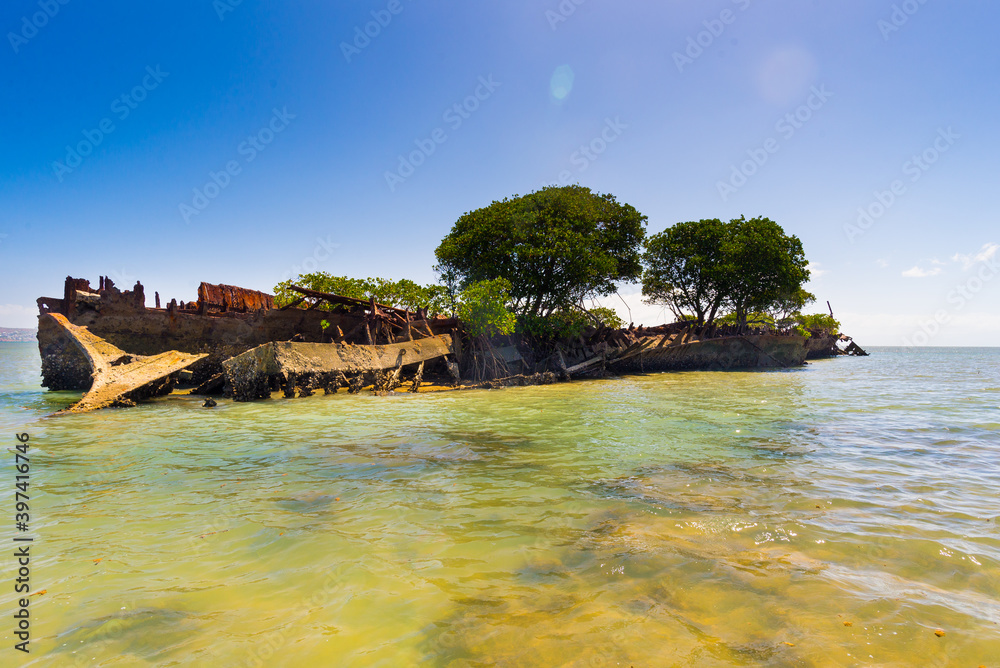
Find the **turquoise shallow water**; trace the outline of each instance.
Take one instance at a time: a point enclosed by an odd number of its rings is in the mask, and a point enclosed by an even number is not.
[[[780,372],[660,374],[530,388],[386,397],[336,395],[201,408],[198,400],[171,396],[133,409],[45,419],[77,395],[45,392],[38,386],[38,356],[33,344],[0,343],[0,423],[12,449],[16,431],[31,434],[33,561],[33,630],[31,666],[247,665],[430,666],[540,665],[607,666],[1000,666],[1000,349],[874,349],[870,358],[828,360]],[[4,465],[5,508],[13,505],[13,466]],[[9,621],[0,636],[13,644]]]

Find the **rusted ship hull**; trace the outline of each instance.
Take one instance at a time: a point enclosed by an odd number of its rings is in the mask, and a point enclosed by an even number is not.
[[[172,350],[208,355],[191,368],[196,383],[221,371],[221,362],[269,341],[290,339],[301,334],[305,340],[322,341],[323,331],[320,320],[338,320],[316,311],[267,311],[249,314],[245,317],[214,317],[185,313],[174,313],[149,309],[144,313],[83,313],[73,319],[73,324],[87,327],[91,332],[125,351],[141,355],[153,355]],[[53,390],[83,390],[89,388],[90,376],[89,366],[63,332],[41,317],[39,321],[38,339],[42,360],[43,385]]]
[[[334,391],[349,380],[355,386],[374,380],[376,389],[397,382],[404,365],[414,375],[414,389],[421,384],[424,362],[432,363],[430,373],[450,377],[453,383],[483,383],[555,374],[565,379],[582,376],[659,371],[795,368],[810,358],[839,351],[835,340],[782,331],[724,325],[697,326],[690,322],[614,330],[603,326],[591,327],[575,338],[541,346],[519,337],[506,337],[506,342],[465,341],[471,347],[464,352],[458,319],[429,318],[426,312],[402,310],[368,301],[292,286],[301,296],[283,308],[275,308],[272,295],[232,286],[201,284],[196,303],[171,302],[165,307],[146,307],[144,289],[138,282],[131,291],[121,291],[103,276],[96,292],[86,280],[67,278],[63,299],[39,298],[40,317],[38,339],[42,360],[43,385],[54,390],[88,390],[93,382],[93,364],[51,314],[59,314],[67,323],[83,327],[112,346],[131,355],[152,357],[171,351],[197,356],[186,380],[200,386],[195,392],[227,392],[240,400],[263,398],[280,389],[288,396],[308,396],[316,385]],[[392,369],[392,382],[379,380]],[[309,356],[321,361],[310,367]]]
[[[676,339],[661,346],[649,346],[638,355],[631,357],[613,365],[614,370],[621,373],[659,371],[710,370],[737,370],[787,368],[803,365],[807,357],[806,337],[794,335],[779,335],[759,334],[732,336],[686,341]]]
[[[275,309],[271,295],[232,286],[201,284],[198,301],[189,303],[172,301],[163,307],[147,307],[143,287],[138,282],[131,291],[121,291],[108,279],[102,277],[99,289],[92,290],[87,281],[67,277],[64,298],[39,298],[38,303],[40,312],[38,342],[42,360],[42,385],[52,390],[88,390],[91,384],[91,365],[63,329],[42,316],[51,313],[60,313],[72,324],[85,327],[93,334],[130,354],[150,356],[170,351],[179,351],[206,356],[191,366],[192,382],[197,384],[223,372],[222,362],[261,345],[275,341],[328,342],[340,331],[342,340],[352,343],[365,343],[365,314],[303,308]],[[454,320],[432,319],[423,325],[427,333],[440,334],[454,327]]]

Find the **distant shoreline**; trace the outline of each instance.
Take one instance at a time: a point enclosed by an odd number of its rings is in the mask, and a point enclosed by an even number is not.
[[[0,327],[0,342],[33,342],[37,340],[37,329],[33,328],[6,328]]]

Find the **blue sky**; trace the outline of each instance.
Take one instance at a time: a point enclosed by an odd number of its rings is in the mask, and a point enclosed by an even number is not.
[[[997,345],[1000,341],[999,206],[996,202],[1000,52],[995,33],[1000,6],[987,1],[801,0],[628,3],[587,0],[487,3],[395,1],[266,3],[253,0],[85,3],[80,0],[16,0],[0,9],[2,86],[0,175],[0,326],[33,326],[36,296],[61,296],[63,277],[109,275],[122,285],[141,280],[148,293],[190,301],[203,279],[265,290],[301,270],[433,281],[434,248],[462,213],[549,183],[570,182],[613,194],[648,215],[651,234],[686,219],[766,215],[802,239],[815,273],[810,287],[863,345]],[[637,286],[623,286],[622,297],[602,300],[639,324],[664,320],[663,309],[642,304]]]

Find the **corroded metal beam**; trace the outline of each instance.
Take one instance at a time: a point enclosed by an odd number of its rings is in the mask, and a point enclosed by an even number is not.
[[[355,345],[288,342],[273,342],[262,345],[223,362],[227,382],[232,386],[235,400],[242,401],[269,397],[271,392],[270,378],[277,376],[344,373],[351,374],[392,369],[445,356],[454,352],[452,339],[448,334],[386,345]]]

